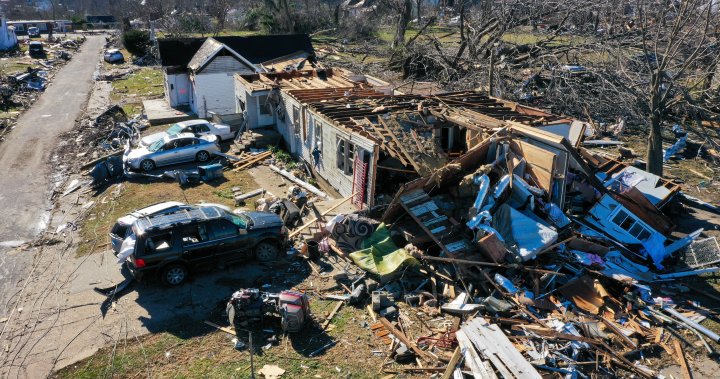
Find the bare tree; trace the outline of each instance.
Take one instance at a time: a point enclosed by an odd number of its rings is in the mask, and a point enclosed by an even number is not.
[[[206,0],[206,7],[208,14],[214,18],[216,22],[216,28],[218,32],[223,30],[225,28],[225,24],[226,18],[228,13],[237,2],[233,0]]]
[[[404,46],[405,42],[405,35],[412,16],[412,0],[385,0],[384,4],[393,14],[395,25],[395,29],[393,39],[391,44],[391,48],[394,49]]]
[[[708,97],[720,54],[718,46],[718,31],[720,17],[717,13],[717,0],[690,0],[675,2],[667,0],[660,3],[648,0],[637,0],[634,5],[636,17],[632,21],[632,29],[637,34],[628,35],[617,43],[613,52],[615,61],[630,90],[625,92],[636,95],[634,99],[643,105],[649,124],[646,161],[648,171],[662,176],[663,161],[662,133],[664,124],[669,121],[677,121],[676,115],[682,112],[699,121],[706,110],[700,105],[700,101]]]

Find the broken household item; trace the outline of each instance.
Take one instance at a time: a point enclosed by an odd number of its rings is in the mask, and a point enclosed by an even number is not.
[[[362,269],[378,277],[381,283],[384,283],[391,279],[401,268],[420,263],[403,248],[398,248],[392,240],[389,231],[385,225],[381,224],[375,231],[375,232],[362,242],[362,250],[355,251],[348,256]]]
[[[263,292],[257,289],[242,289],[234,292],[227,304],[226,309],[230,324],[238,330],[249,325],[254,320],[262,320],[266,317],[279,318],[283,332],[300,332],[311,318],[309,299],[305,294],[294,291],[283,291],[279,293],[273,293]]]

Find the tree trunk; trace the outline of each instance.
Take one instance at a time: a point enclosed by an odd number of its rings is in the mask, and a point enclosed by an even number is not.
[[[651,118],[650,132],[648,138],[648,148],[646,158],[647,163],[646,166],[646,170],[651,173],[660,176],[663,174],[663,158],[662,137],[661,133],[662,131],[661,116],[653,114]]]
[[[662,72],[654,72],[651,78],[650,97],[650,132],[648,136],[646,160],[646,171],[662,177],[663,167],[662,128],[662,119],[664,108],[661,103],[662,89]]]
[[[398,21],[396,25],[396,30],[393,42],[391,46],[393,49],[398,48],[404,45],[405,39],[405,34],[408,24],[410,20],[412,9],[412,0],[403,0],[403,4],[402,9],[399,10]]]

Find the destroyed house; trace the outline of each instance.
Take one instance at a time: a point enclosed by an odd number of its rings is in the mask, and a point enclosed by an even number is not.
[[[667,202],[671,196],[679,191],[677,186],[661,178],[644,188],[637,184],[652,177],[646,172],[577,149],[562,135],[550,133],[544,128],[506,120],[500,129],[462,155],[439,168],[403,185],[393,198],[382,219],[411,244],[428,247],[433,254],[454,258],[500,262],[509,258],[516,261],[530,261],[556,243],[564,228],[574,221],[580,234],[606,241],[617,249],[641,259],[650,259],[658,266],[668,256],[690,244],[702,229],[676,241],[668,237],[676,225],[655,206]],[[613,173],[615,181],[622,181],[623,172],[637,176],[632,181],[618,185],[611,182]]]
[[[433,96],[411,95],[390,95],[366,84],[357,84],[351,88],[284,88],[277,92],[277,101],[271,98],[268,112],[275,110],[276,124],[293,154],[305,160],[320,179],[344,196],[354,195],[353,202],[358,207],[387,203],[402,183],[432,173],[478,144],[509,120],[524,125],[540,126],[567,123],[571,121],[544,113],[540,115],[514,111],[500,101],[475,92],[450,93]],[[537,164],[534,171],[557,202],[561,204],[564,194],[564,184],[558,181],[568,166],[569,153],[558,153],[560,158],[533,151],[539,158],[548,160]],[[520,148],[528,150],[541,150],[519,141]]]
[[[221,37],[171,39],[158,39],[159,52],[164,74],[165,98],[171,107],[179,107],[186,106],[199,117],[207,118],[213,115],[234,114],[236,109],[233,75],[237,73],[248,74],[274,70],[283,62],[292,62],[297,65],[306,63],[309,67],[314,61],[314,51],[308,35],[274,35],[239,37]]]

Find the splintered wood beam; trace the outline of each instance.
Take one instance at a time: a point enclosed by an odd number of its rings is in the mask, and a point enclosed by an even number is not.
[[[406,335],[397,329],[395,327],[391,322],[384,317],[380,317],[379,320],[386,329],[396,337],[404,344],[409,348],[413,350],[419,357],[429,362],[433,362],[434,361],[433,357],[423,350],[417,347],[418,346],[409,339],[408,339]]]

